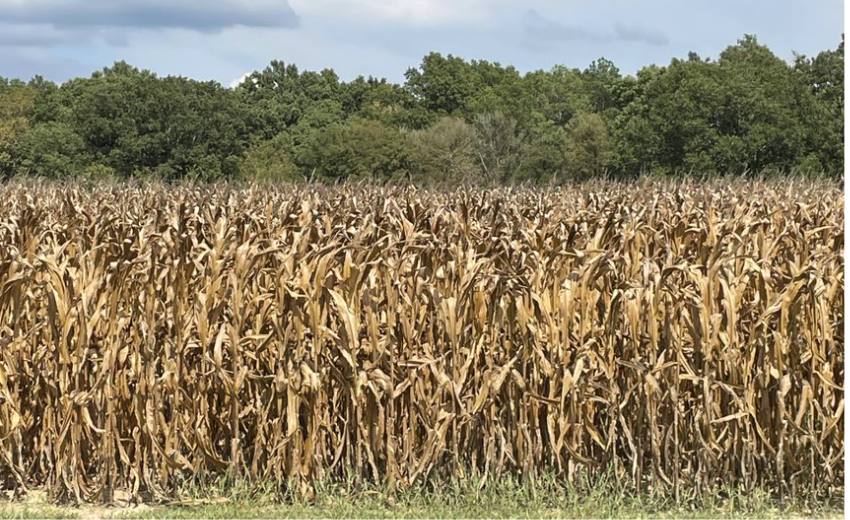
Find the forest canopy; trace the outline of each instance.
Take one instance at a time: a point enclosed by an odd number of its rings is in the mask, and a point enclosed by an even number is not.
[[[749,34],[711,60],[692,53],[665,66],[647,65],[633,76],[622,74],[610,60],[598,59],[583,70],[563,66],[523,73],[509,65],[431,53],[407,72],[402,85],[371,77],[342,81],[333,70],[303,71],[293,64],[275,60],[234,88],[181,77],[161,77],[123,62],[60,85],[37,77],[29,81],[0,78],[0,177],[30,175],[57,178],[119,178],[152,176],[165,179],[336,180],[357,179],[426,183],[471,183],[558,182],[599,177],[632,177],[647,173],[663,175],[696,174],[741,175],[798,172],[839,176],[843,170],[843,35],[837,48],[809,57],[798,54],[792,64],[781,59]]]

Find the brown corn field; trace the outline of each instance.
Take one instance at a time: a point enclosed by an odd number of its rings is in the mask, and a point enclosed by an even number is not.
[[[600,182],[561,188],[421,191],[411,188],[364,187],[94,185],[6,182],[0,191],[0,490],[45,487],[54,500],[111,501],[118,491],[143,501],[172,496],[188,478],[224,475],[307,490],[320,479],[355,479],[400,487],[446,478],[482,481],[510,474],[527,480],[551,473],[566,480],[604,472],[633,489],[707,490],[721,483],[772,488],[780,493],[843,493],[843,186],[839,182],[789,180]]]

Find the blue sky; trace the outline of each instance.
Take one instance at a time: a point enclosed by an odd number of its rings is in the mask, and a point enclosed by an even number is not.
[[[405,69],[416,65],[429,50],[514,65],[521,71],[548,69],[557,64],[583,68],[601,55],[614,61],[623,72],[632,73],[650,63],[667,64],[672,57],[685,57],[690,50],[711,58],[746,33],[754,34],[781,57],[791,60],[793,51],[809,55],[837,46],[844,28],[842,0],[524,0],[107,0],[0,0],[0,76],[28,79],[37,73],[56,81],[81,76],[120,60],[160,73],[216,80],[228,86],[247,72],[264,67],[273,58],[307,69],[333,68],[346,80],[363,73],[401,82]]]

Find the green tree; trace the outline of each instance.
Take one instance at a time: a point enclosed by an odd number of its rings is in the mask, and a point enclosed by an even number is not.
[[[337,123],[319,132],[315,132],[307,143],[301,156],[302,165],[310,174],[331,180],[358,179],[388,180],[405,174],[408,161],[408,149],[404,137],[399,130],[376,121],[359,118],[353,118],[345,123]]]
[[[35,89],[19,81],[10,81],[0,78],[0,176],[8,176],[14,173],[18,164],[18,148],[20,139],[30,129],[30,119],[33,112],[37,94]]]
[[[572,69],[562,66],[555,66],[549,71],[537,71],[529,73],[523,77],[521,89],[517,92],[511,94],[509,104],[513,107],[509,114],[521,122],[534,120],[533,124],[538,124],[533,114],[538,113],[559,127],[563,127],[579,112],[592,110],[593,100],[586,85],[588,78],[576,69]]]
[[[811,98],[806,99],[806,91],[795,78],[791,69],[786,62],[776,56],[766,47],[758,43],[755,37],[747,35],[735,45],[729,47],[721,53],[718,63],[722,85],[723,104],[716,113],[718,132],[725,136],[734,138],[736,154],[729,154],[721,147],[714,156],[722,155],[725,161],[716,160],[718,167],[726,171],[738,169],[740,164],[746,170],[756,172],[769,168],[787,169],[793,165],[797,157],[803,155],[807,132],[811,129],[800,112],[801,105],[811,105]]]
[[[522,142],[519,153],[519,163],[515,179],[520,181],[543,182],[550,182],[562,180],[567,173],[566,152],[567,134],[564,128],[545,118],[537,113],[537,121],[529,126],[528,130],[523,133]]]
[[[617,129],[618,161],[628,169],[635,170],[644,169],[668,172],[702,171],[715,168],[711,153],[718,140],[718,117],[724,102],[722,81],[716,64],[693,60],[683,61],[674,59],[667,68],[654,67],[641,71],[634,86],[638,93],[633,101],[624,108],[613,124]]]
[[[821,52],[813,58],[809,59],[802,55],[797,56],[794,67],[802,83],[806,85],[818,102],[808,113],[811,130],[808,134],[810,153],[797,165],[812,169],[821,168],[837,174],[843,170],[844,154],[844,35],[836,49]]]
[[[583,86],[588,97],[593,111],[604,114],[612,113],[621,107],[619,103],[618,88],[622,78],[618,68],[609,59],[599,58],[591,63],[582,73],[584,81]]]
[[[246,180],[262,182],[274,182],[299,180],[303,178],[293,161],[290,154],[292,146],[291,137],[284,132],[272,139],[257,142],[248,149],[239,164],[239,178]]]
[[[632,173],[647,169],[669,172],[709,171],[734,174],[763,171],[767,169],[788,170],[811,151],[813,136],[823,135],[816,127],[817,101],[790,67],[751,36],[747,36],[736,44],[727,48],[717,61],[702,60],[693,53],[688,60],[673,60],[667,68],[652,67],[642,70],[634,84],[629,87],[632,100],[614,120],[617,165]]]
[[[572,119],[567,130],[567,143],[566,158],[567,168],[572,178],[583,179],[600,176],[606,171],[610,157],[610,146],[608,133],[605,122],[599,114],[593,113],[582,113]]]
[[[20,172],[29,175],[51,178],[64,178],[78,176],[91,162],[86,150],[84,141],[69,125],[55,122],[37,124],[27,131],[20,139],[18,146],[18,153],[20,157]]]
[[[408,172],[418,183],[472,178],[479,182],[546,182],[574,176],[582,178],[607,173],[629,176],[649,171],[676,174],[692,172],[744,173],[793,170],[841,172],[843,168],[843,37],[838,47],[809,58],[799,55],[792,67],[748,34],[713,60],[691,53],[664,66],[646,66],[634,76],[624,76],[611,61],[601,58],[582,70],[561,66],[525,73],[498,63],[429,53],[416,68],[408,69],[403,86],[372,77],[343,82],[333,70],[305,71],[276,59],[233,89],[180,77],[161,77],[123,62],[58,86],[39,77],[27,83],[0,79],[0,176],[26,171],[41,175],[78,174],[90,177],[143,175],[212,179],[237,175],[255,178],[295,178],[314,175],[333,180],[352,177],[386,179]]]
[[[214,82],[199,82],[177,77],[160,78],[148,71],[139,70],[120,61],[112,67],[96,73],[91,78],[71,80],[53,94],[60,108],[52,111],[56,121],[68,125],[83,139],[87,153],[98,163],[102,164],[125,176],[143,172],[174,178],[190,175],[211,178],[234,174],[236,164],[248,141],[244,109],[236,95]]]
[[[480,166],[475,153],[476,133],[473,127],[460,118],[447,116],[440,119],[429,128],[414,131],[409,134],[410,160],[410,168],[411,176],[414,181],[428,183],[452,184],[476,180],[480,173]]]
[[[310,71],[300,72],[296,66],[279,60],[273,60],[264,70],[252,72],[236,89],[237,94],[247,103],[251,133],[258,134],[262,138],[269,139],[297,123],[304,114],[313,104],[324,101],[333,101],[340,105],[343,95],[343,88],[336,73],[330,69],[314,72]]]
[[[465,110],[469,101],[480,87],[480,82],[472,67],[461,58],[450,55],[444,57],[439,53],[433,52],[424,57],[419,69],[411,68],[406,72],[406,89],[429,111],[441,114],[452,114]]]
[[[426,126],[433,120],[435,116],[417,105],[412,95],[402,87],[391,83],[384,79],[366,78],[360,76],[351,82],[343,84],[341,100],[343,110],[346,117],[354,115],[362,118],[378,120],[388,125],[409,128],[422,128]]]
[[[522,102],[526,99],[522,76],[514,67],[484,60],[472,60],[468,62],[452,55],[444,56],[438,53],[431,53],[424,57],[419,67],[409,69],[406,73],[405,89],[413,98],[419,106],[435,116],[448,115],[462,116],[470,120],[477,114],[501,112],[515,119],[522,118],[525,107]]]

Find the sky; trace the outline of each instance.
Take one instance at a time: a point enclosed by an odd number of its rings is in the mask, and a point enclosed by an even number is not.
[[[793,52],[809,55],[838,46],[843,30],[843,0],[304,0],[0,0],[0,76],[27,79],[37,74],[59,82],[98,70],[120,60],[162,75],[180,75],[232,85],[247,73],[264,68],[273,58],[296,64],[300,69],[317,70],[332,68],[345,80],[370,75],[400,82],[408,68],[417,66],[429,51],[513,65],[522,72],[562,65],[583,68],[601,56],[612,60],[624,73],[632,74],[647,64],[666,64],[674,57],[686,57],[689,50],[711,59],[746,34],[753,34],[782,58],[793,60]]]

